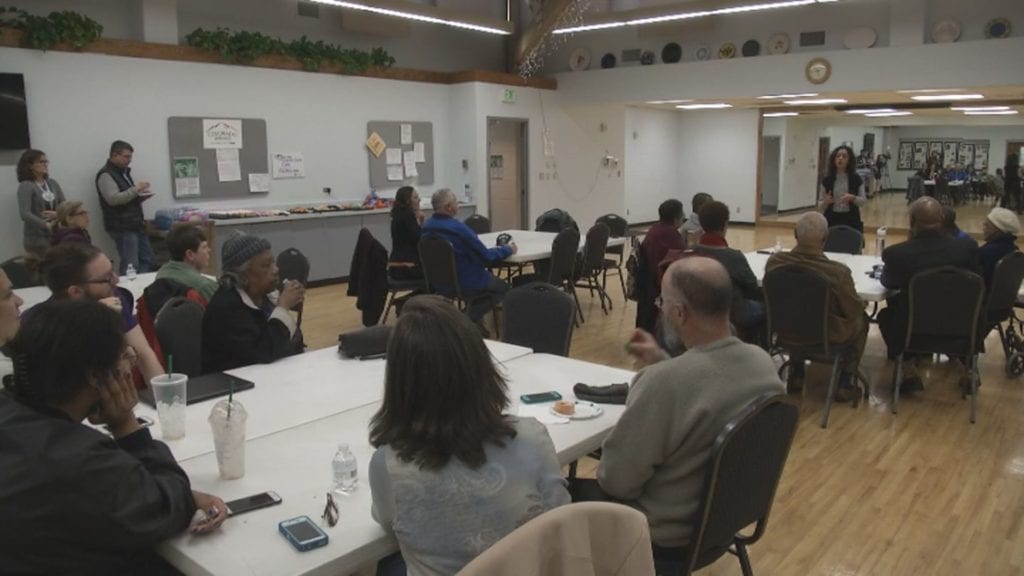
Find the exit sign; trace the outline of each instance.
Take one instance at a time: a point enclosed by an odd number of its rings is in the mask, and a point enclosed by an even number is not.
[[[514,89],[504,89],[503,95],[502,102],[511,104],[516,102],[516,94]]]

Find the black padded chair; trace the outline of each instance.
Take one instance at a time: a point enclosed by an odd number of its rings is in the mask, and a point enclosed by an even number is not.
[[[556,287],[544,282],[535,282],[509,290],[503,301],[503,342],[532,348],[534,352],[568,356],[572,337],[576,312],[575,303],[571,297]]]
[[[935,197],[942,205],[951,206],[955,204],[948,181],[942,174],[936,176],[935,181]]]
[[[604,275],[602,279],[602,283],[606,288],[607,275],[609,271],[615,271],[618,275],[623,293],[624,300],[626,300],[626,293],[623,269],[625,254],[625,245],[610,246],[606,249],[606,253],[617,257],[614,259],[605,259],[603,263],[604,269]],[[626,236],[628,231],[628,222],[620,216],[615,214],[607,214],[597,219],[595,223],[601,223],[609,227],[610,233],[610,238],[621,238]]]
[[[168,357],[173,356],[173,372],[186,374],[192,378],[202,375],[202,323],[204,310],[198,303],[183,297],[174,297],[167,301],[156,315],[155,322],[156,333],[163,353]]]
[[[584,321],[582,311],[575,288],[575,270],[577,255],[579,251],[580,236],[578,232],[570,227],[558,233],[552,243],[552,256],[549,262],[546,281],[550,284],[563,288],[567,293],[571,295],[576,305],[578,317],[580,324]]]
[[[546,211],[537,218],[535,231],[557,233],[566,228],[572,228],[579,233],[579,228],[574,219],[565,211],[557,208]]]
[[[479,214],[472,214],[464,220],[464,223],[477,234],[486,234],[491,232],[491,221],[486,217]]]
[[[283,283],[286,280],[294,280],[300,282],[304,287],[308,282],[310,271],[310,265],[309,261],[302,252],[295,248],[288,248],[280,253],[277,258],[276,262],[279,272],[279,277]],[[297,325],[301,327],[303,315],[303,304],[301,303],[294,309],[297,313]]]
[[[783,367],[789,364],[793,357],[832,364],[832,371],[821,422],[822,429],[827,426],[842,362],[845,356],[852,352],[851,347],[829,343],[828,330],[830,293],[827,279],[820,273],[808,267],[791,264],[775,268],[765,274],[763,281],[767,321],[767,328],[773,351],[788,352],[791,358]],[[860,395],[854,395],[853,407],[858,405]]]
[[[979,323],[981,317],[985,287],[983,279],[977,274],[950,266],[945,266],[922,271],[912,277],[908,287],[908,315],[906,341],[903,350],[898,357],[894,373],[892,413],[896,414],[898,410],[905,354],[942,354],[965,359],[968,383],[961,385],[962,398],[971,395],[970,422],[975,423],[978,374],[977,364]]]
[[[581,281],[575,286],[589,289],[592,298],[595,290],[600,298],[602,310],[606,316],[613,305],[606,291],[602,281],[602,276],[605,270],[604,265],[604,257],[610,235],[609,227],[601,223],[597,223],[588,230],[582,256],[579,267],[579,277]]]
[[[418,245],[421,267],[423,271],[426,287],[429,292],[438,294],[454,301],[460,310],[467,312],[470,305],[480,300],[489,299],[496,332],[499,330],[499,323],[497,303],[491,294],[487,292],[476,294],[464,294],[459,282],[453,246],[450,241],[433,234],[426,234],[420,238]]]
[[[696,528],[690,545],[680,550],[684,568],[680,576],[688,576],[694,571],[709,565],[728,552],[737,556],[744,576],[754,576],[746,547],[754,544],[764,535],[774,498],[798,424],[799,410],[782,395],[769,394],[756,399],[731,420],[718,436],[712,448],[706,472],[704,488],[697,514]],[[752,525],[753,533],[746,535],[740,532]]]
[[[0,268],[5,272],[14,289],[27,288],[42,285],[34,272],[29,267],[23,257],[16,257],[7,260],[0,264]]]
[[[386,324],[391,308],[397,308],[396,301],[399,294],[406,293],[412,293],[426,289],[424,279],[413,279],[401,280],[393,278],[389,273],[387,277],[387,282],[389,297],[380,324]]]
[[[829,228],[828,235],[823,251],[830,252],[845,253],[854,255],[858,255],[862,254],[864,243],[864,237],[862,233],[855,228],[845,225],[837,225]]]
[[[1005,357],[1005,371],[1008,378],[1017,378],[1024,372],[1024,355],[1018,350],[1019,346],[1011,346],[1006,332],[1003,327],[1003,323],[1011,319],[1021,285],[1024,280],[1024,253],[1015,251],[1003,257],[997,264],[991,281],[984,314],[985,328],[981,335],[982,340],[992,327],[997,327]]]

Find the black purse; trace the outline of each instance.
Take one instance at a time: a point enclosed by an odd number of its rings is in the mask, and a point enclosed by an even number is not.
[[[339,337],[339,354],[344,358],[357,358],[361,359],[382,358],[386,355],[388,341],[392,331],[392,326],[378,325],[338,335]]]
[[[628,384],[624,383],[620,383],[601,386],[592,386],[582,383],[578,383],[573,386],[573,391],[577,399],[600,404],[605,404],[624,405],[628,394]]]

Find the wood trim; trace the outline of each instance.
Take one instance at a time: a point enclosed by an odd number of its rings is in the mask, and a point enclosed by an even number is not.
[[[276,55],[259,57],[253,63],[243,64],[227,61],[217,54],[193,47],[187,46],[102,38],[78,50],[67,44],[55,46],[50,50],[64,52],[75,52],[160,60],[219,64],[284,70],[305,71],[297,59]],[[476,70],[457,72],[445,72],[404,68],[371,69],[363,73],[350,73],[335,65],[324,65],[317,73],[347,75],[402,81],[431,83],[448,85],[469,82],[480,82],[554,90],[558,87],[555,79],[546,77],[524,78],[514,74]],[[0,27],[0,47],[20,48],[21,30]]]

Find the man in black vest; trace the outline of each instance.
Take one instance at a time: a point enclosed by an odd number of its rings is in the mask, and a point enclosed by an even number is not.
[[[127,142],[117,140],[111,144],[109,159],[96,176],[96,186],[102,211],[105,228],[115,242],[119,258],[119,275],[125,275],[129,264],[138,272],[149,272],[156,269],[153,254],[145,229],[145,222],[141,203],[154,195],[148,181],[141,181],[136,184],[131,177],[129,166],[133,156],[133,147]]]

